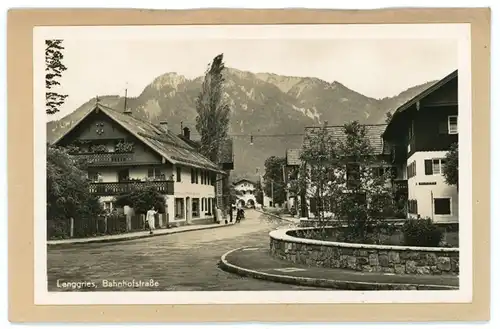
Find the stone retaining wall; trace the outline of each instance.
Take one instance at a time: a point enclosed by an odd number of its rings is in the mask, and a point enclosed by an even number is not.
[[[291,231],[307,229],[301,229],[283,229],[270,232],[270,253],[274,257],[294,263],[320,267],[349,269],[365,272],[377,272],[401,274],[432,275],[448,274],[457,276],[459,272],[459,248],[438,248],[374,245],[354,244],[315,240],[295,237],[286,234]]]
[[[321,221],[314,219],[301,219],[299,223],[299,227],[305,228],[308,227],[316,227],[332,225],[344,225],[347,223],[334,220],[327,220]],[[402,225],[405,221],[405,219],[387,219],[389,220],[384,220],[383,222],[391,224]]]

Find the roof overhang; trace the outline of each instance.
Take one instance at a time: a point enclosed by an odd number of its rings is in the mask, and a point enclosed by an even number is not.
[[[382,134],[382,137],[387,137],[388,132],[393,124],[394,120],[398,117],[403,113],[413,109],[417,110],[419,107],[422,100],[449,82],[458,77],[458,70],[456,70],[451,73],[414,97],[396,109],[391,119],[386,128]]]

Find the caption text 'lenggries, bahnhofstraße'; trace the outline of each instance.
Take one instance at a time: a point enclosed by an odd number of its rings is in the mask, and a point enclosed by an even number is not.
[[[76,290],[94,288],[102,287],[105,288],[124,288],[159,287],[159,282],[155,280],[151,279],[147,280],[138,280],[134,279],[128,280],[111,280],[89,281],[67,281],[57,279],[57,287],[59,288]]]

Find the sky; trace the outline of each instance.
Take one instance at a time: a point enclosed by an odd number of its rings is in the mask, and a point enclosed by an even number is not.
[[[60,92],[69,95],[59,114],[48,116],[47,120],[53,120],[69,114],[91,98],[101,95],[124,95],[126,87],[130,96],[138,96],[146,86],[158,76],[168,72],[176,72],[190,79],[203,75],[207,66],[217,54],[224,53],[225,66],[255,73],[267,72],[290,76],[316,77],[329,82],[337,81],[358,92],[370,97],[379,98],[394,96],[410,87],[433,80],[439,80],[457,68],[458,62],[457,43],[455,39],[410,39],[406,38],[388,39],[282,39],[217,39],[195,38],[160,39],[92,38],[64,38],[64,63],[69,69],[62,74]]]

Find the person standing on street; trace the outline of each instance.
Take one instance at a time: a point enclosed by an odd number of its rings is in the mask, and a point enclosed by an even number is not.
[[[153,234],[153,230],[155,229],[155,215],[159,212],[157,211],[156,211],[154,206],[152,206],[150,210],[147,211],[146,218],[150,230],[150,234]]]

